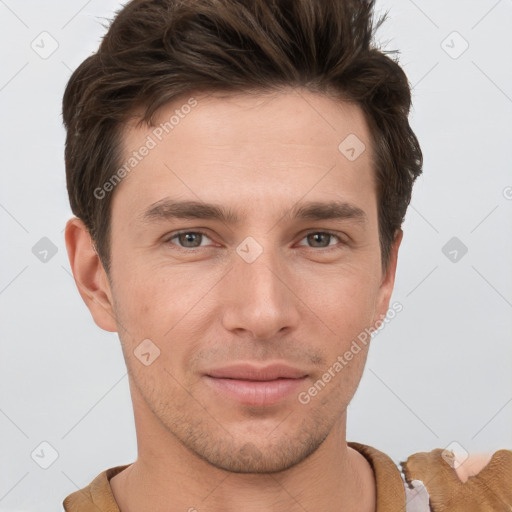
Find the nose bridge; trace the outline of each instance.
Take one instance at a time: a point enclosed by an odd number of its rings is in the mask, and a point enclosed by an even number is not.
[[[247,288],[251,295],[255,297],[263,298],[267,295],[269,300],[277,300],[276,295],[280,295],[280,289],[284,286],[282,280],[286,277],[280,275],[281,266],[278,260],[279,256],[274,249],[267,247],[265,249],[256,247],[256,242],[251,240],[243,242],[237,249],[239,260],[236,264],[236,271],[241,279],[241,289]]]
[[[270,247],[271,236],[266,236],[265,240],[248,237],[238,245],[233,262],[234,269],[230,274],[230,285],[231,289],[229,294],[231,301],[225,313],[225,327],[229,329],[237,328],[252,331],[253,336],[262,338],[269,337],[286,327],[291,327],[296,324],[298,317],[294,295],[288,287],[289,276],[285,264],[281,261],[279,252]]]
[[[249,236],[238,245],[236,252],[238,257],[235,264],[235,271],[240,280],[240,285],[242,293],[246,289],[249,294],[248,298],[252,297],[256,300],[260,300],[264,299],[274,302],[278,300],[282,294],[284,276],[279,275],[282,271],[282,266],[279,260],[280,255],[271,245],[272,236],[267,236],[264,240],[259,236],[259,241],[255,238]]]

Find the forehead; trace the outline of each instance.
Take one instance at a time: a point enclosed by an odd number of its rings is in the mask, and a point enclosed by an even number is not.
[[[353,130],[363,139],[368,139],[369,133],[363,113],[359,105],[298,88],[289,88],[278,92],[226,93],[215,92],[196,95],[183,95],[161,108],[155,117],[155,130],[162,128],[166,136],[180,126],[193,124],[196,139],[205,136],[214,141],[228,139],[232,141],[247,142],[247,139],[257,136],[271,141],[304,143],[306,139],[313,143],[336,144],[347,129]]]
[[[135,120],[126,126],[123,135],[123,164],[128,171],[113,199],[126,203],[126,211],[139,213],[145,207],[169,195],[198,200],[205,199],[222,202],[230,199],[245,204],[280,204],[287,199],[317,192],[333,196],[359,188],[374,191],[372,146],[368,126],[359,106],[303,90],[291,90],[285,92],[260,94],[222,94],[184,95],[160,109],[154,119],[154,126],[137,125]]]

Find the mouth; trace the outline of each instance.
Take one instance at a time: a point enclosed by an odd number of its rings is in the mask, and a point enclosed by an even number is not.
[[[240,364],[208,371],[204,376],[206,383],[217,393],[226,398],[236,401],[242,405],[267,406],[280,402],[299,389],[307,377],[307,372],[287,365],[277,364],[260,367],[249,364]]]

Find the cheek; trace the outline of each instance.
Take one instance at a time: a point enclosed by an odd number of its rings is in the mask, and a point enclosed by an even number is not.
[[[328,386],[331,392],[323,394],[324,405],[331,400],[335,403],[348,403],[356,389],[363,372],[371,339],[371,328],[375,299],[370,287],[366,287],[357,279],[357,286],[333,286],[329,293],[319,297],[314,308],[323,322],[323,328],[324,336],[317,336],[318,347],[325,355],[325,364],[317,378],[324,382],[329,382]]]
[[[336,409],[338,404],[345,404],[349,402],[361,378],[366,360],[371,337],[369,328],[372,324],[376,292],[374,280],[356,271],[325,280],[322,292],[315,293],[309,292],[308,303],[314,313],[308,313],[311,322],[315,322],[318,327],[310,338],[310,343],[316,343],[318,351],[323,353],[325,362],[318,375],[315,375],[316,389],[322,389],[322,382],[326,383],[327,392],[322,392],[318,405],[326,406],[330,402]]]
[[[370,326],[373,317],[377,292],[377,286],[374,278],[372,278],[369,272],[365,272],[360,269],[350,269],[344,268],[335,273],[331,272],[325,275],[317,275],[313,277],[304,276],[301,280],[301,286],[300,297],[304,297],[305,303],[310,307],[312,316],[316,316],[332,333],[346,339],[346,335],[357,335],[360,330]]]
[[[118,272],[119,285],[115,286],[114,294],[116,306],[116,312],[125,358],[130,358],[132,366],[139,366],[139,362],[134,359],[134,355],[142,350],[137,348],[146,340],[151,340],[151,343],[145,342],[150,353],[158,353],[158,363],[168,368],[174,368],[180,365],[180,361],[189,359],[190,355],[197,351],[211,320],[211,316],[206,309],[208,304],[207,295],[211,285],[206,279],[194,279],[182,272],[160,270],[145,268],[141,265],[136,272],[127,268],[122,272]]]
[[[113,294],[114,298],[116,319],[125,357],[132,359],[134,350],[145,340],[150,339],[160,351],[161,345],[159,339],[159,328],[162,320],[167,318],[164,306],[159,299],[159,288],[152,277],[139,270],[138,273],[127,267],[116,267],[116,279]]]

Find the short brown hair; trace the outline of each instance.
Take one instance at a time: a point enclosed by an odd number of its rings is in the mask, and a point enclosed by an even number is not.
[[[65,155],[67,186],[72,211],[87,227],[106,271],[110,273],[110,229],[112,193],[98,200],[94,191],[108,180],[120,166],[122,155],[122,126],[135,108],[143,108],[140,121],[152,126],[156,110],[179,96],[194,91],[238,93],[279,91],[284,87],[292,86],[354,102],[361,107],[371,132],[377,188],[380,248],[383,268],[388,266],[391,245],[402,224],[410,200],[414,181],[422,172],[423,157],[418,141],[407,120],[412,99],[406,74],[396,61],[374,46],[374,32],[385,20],[384,14],[374,26],[374,0],[132,0],[117,13],[96,53],[87,58],[72,74],[63,96],[63,119],[67,132]]]

